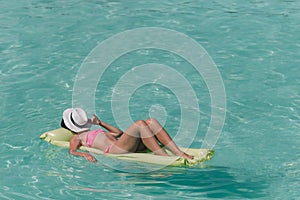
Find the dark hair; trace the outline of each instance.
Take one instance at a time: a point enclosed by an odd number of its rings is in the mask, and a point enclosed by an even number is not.
[[[61,127],[71,131],[65,124],[63,118],[61,121]]]

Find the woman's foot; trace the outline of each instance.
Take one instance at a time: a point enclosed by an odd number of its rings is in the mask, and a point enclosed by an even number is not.
[[[194,159],[194,156],[184,153],[183,155],[185,155],[183,157],[191,160]]]
[[[187,159],[191,160],[195,157],[184,152],[182,152],[177,156],[180,156]]]

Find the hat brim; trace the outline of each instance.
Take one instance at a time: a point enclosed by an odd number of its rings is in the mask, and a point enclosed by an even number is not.
[[[71,120],[71,114],[73,110],[72,108],[68,108],[70,109],[66,109],[63,113],[63,119],[66,126],[72,131],[77,133],[80,132],[86,131],[90,129],[92,125],[89,120],[88,123],[86,125],[79,127],[73,124]]]

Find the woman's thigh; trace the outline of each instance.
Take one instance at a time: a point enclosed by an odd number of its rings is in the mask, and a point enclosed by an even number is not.
[[[110,153],[121,153],[136,152],[137,148],[138,148],[140,143],[141,143],[141,139],[130,135],[125,132],[114,144],[111,148],[110,151]]]
[[[142,120],[138,120],[128,128],[120,138],[116,141],[114,146],[112,147],[110,152],[113,153],[119,153],[136,152],[142,142],[140,131],[144,128],[147,128],[147,124]]]

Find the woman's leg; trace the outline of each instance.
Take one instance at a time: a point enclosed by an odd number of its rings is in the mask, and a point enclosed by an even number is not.
[[[194,158],[193,157],[181,151],[172,139],[167,132],[156,119],[152,118],[146,120],[146,122],[148,126],[159,141],[162,144],[167,148],[173,153],[178,156],[181,156],[190,159]]]
[[[154,136],[152,132],[145,121],[141,120],[139,120],[129,127],[124,133],[116,142],[114,146],[110,149],[110,153],[121,153],[132,152],[136,152],[136,151],[140,145],[141,142],[149,149],[153,152],[158,155],[166,156],[168,155],[160,146],[158,142]]]

